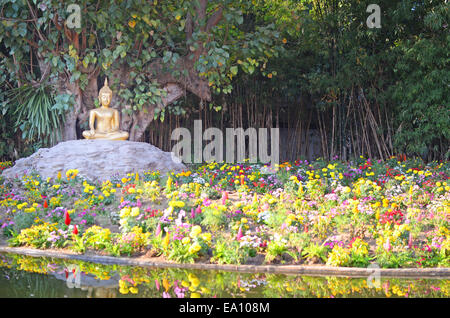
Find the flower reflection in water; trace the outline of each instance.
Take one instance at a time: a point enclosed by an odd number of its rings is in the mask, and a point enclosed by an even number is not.
[[[382,278],[379,288],[368,287],[367,278],[319,277],[256,273],[250,274],[228,272],[173,269],[175,268],[161,269],[142,267],[98,264],[80,261],[0,253],[0,284],[9,288],[0,288],[0,297],[30,297],[30,293],[37,297],[114,297],[184,298],[201,297],[252,297],[267,298],[290,297],[444,297],[450,296],[450,285],[447,279],[410,279]],[[78,268],[76,272],[80,276],[79,285],[70,290],[62,281],[70,279],[74,268]],[[36,282],[30,291],[28,282],[31,276]],[[64,272],[70,273],[65,279]]]

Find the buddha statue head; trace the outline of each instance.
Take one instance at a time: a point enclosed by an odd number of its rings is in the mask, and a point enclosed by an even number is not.
[[[100,89],[98,99],[99,97],[99,102],[101,106],[108,107],[111,101],[112,97],[112,90],[109,88],[107,78],[105,78],[104,86]]]

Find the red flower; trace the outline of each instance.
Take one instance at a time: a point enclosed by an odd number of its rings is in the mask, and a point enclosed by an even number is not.
[[[73,234],[75,235],[79,234],[78,233],[77,225],[74,225]]]
[[[65,223],[68,227],[70,225],[71,221],[70,217],[67,211],[65,213]]]
[[[45,200],[43,206],[44,208],[48,208],[48,204],[47,200]]]

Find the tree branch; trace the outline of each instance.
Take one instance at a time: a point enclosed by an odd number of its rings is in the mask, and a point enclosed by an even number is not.
[[[187,41],[191,39],[192,39],[193,29],[193,24],[192,17],[190,13],[188,13],[186,19],[185,27],[186,37]]]
[[[206,17],[206,11],[208,0],[198,0],[199,5],[196,9],[197,16],[196,19],[196,23],[198,26],[200,21],[205,19]],[[205,30],[205,27],[204,27],[200,29],[203,31]]]
[[[206,27],[206,32],[208,32],[210,31],[212,27],[216,26],[220,21],[222,19],[223,13],[223,8],[221,7],[213,13],[208,20]]]

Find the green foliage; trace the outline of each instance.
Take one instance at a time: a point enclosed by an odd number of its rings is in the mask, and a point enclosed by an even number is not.
[[[70,243],[69,248],[74,251],[81,254],[85,253],[86,249],[86,247],[84,243],[84,240],[82,236],[74,235],[72,236],[72,240]]]
[[[222,206],[210,205],[212,206],[204,207],[202,211],[202,216],[203,218],[200,224],[205,226],[212,231],[217,231],[217,230],[225,225],[227,221],[227,217],[226,216],[224,206]]]
[[[231,241],[231,242],[227,240],[222,238],[223,239],[218,239],[215,245],[213,252],[213,256],[210,261],[216,262],[220,264],[240,264],[245,263],[248,257],[248,249],[240,248],[240,243],[237,241]]]
[[[327,259],[327,255],[328,247],[325,246],[317,243],[311,243],[305,247],[302,253],[302,256],[306,258],[308,260],[312,260],[316,259],[317,260],[321,260],[325,263]]]
[[[16,233],[20,233],[21,231],[22,230],[31,227],[34,223],[35,219],[37,215],[35,212],[30,213],[30,212],[19,211],[14,214],[14,224],[13,228]]]
[[[81,27],[72,29],[64,26],[74,13],[67,10],[68,3],[52,0],[37,2],[6,0],[2,3],[0,30],[0,78],[14,87],[23,82],[32,83],[48,77],[56,87],[66,76],[70,84],[77,84],[82,90],[86,88],[94,68],[113,79],[121,67],[128,66],[128,84],[124,87],[114,80],[110,83],[123,101],[133,106],[125,112],[137,112],[145,110],[147,105],[157,105],[166,94],[156,79],[163,72],[172,79],[190,78],[193,70],[209,84],[214,93],[231,93],[231,80],[240,70],[252,74],[271,57],[277,55],[277,40],[279,33],[272,24],[256,26],[247,30],[244,24],[244,15],[252,6],[237,0],[205,1],[206,7],[202,10],[200,1],[136,1],[100,2],[94,6],[86,0],[76,2],[81,10]],[[159,117],[164,121],[164,110],[155,113],[155,117]],[[31,19],[38,19],[33,23],[24,23]]]
[[[190,253],[189,250],[190,245],[188,244],[182,244],[181,240],[175,240],[171,243],[171,247],[168,253],[168,259],[173,260],[180,263],[194,263],[195,259],[198,255],[194,253]]]
[[[417,264],[414,264],[411,251],[402,251],[398,252],[386,251],[382,251],[377,253],[376,260],[380,267],[385,268],[393,268],[408,267],[412,267]]]
[[[43,145],[47,145],[56,141],[60,136],[60,128],[64,123],[64,113],[68,108],[70,95],[61,95],[54,98],[51,87],[46,85],[40,85],[36,87],[27,84],[1,93],[3,101],[1,107],[4,114],[9,113],[10,118],[14,118],[15,122],[14,127],[21,130],[23,139],[34,140],[39,142]]]
[[[297,255],[288,249],[287,242],[286,242],[282,240],[273,240],[268,243],[267,248],[267,252],[265,257],[265,261],[267,262],[271,262],[278,258],[281,258],[286,254],[290,256],[296,261],[297,261]],[[282,264],[284,261],[282,258],[281,260]]]
[[[429,151],[438,151],[442,148],[447,151],[444,155],[449,159],[450,153],[448,146],[450,138],[450,115],[448,111],[450,100],[448,93],[448,84],[450,80],[449,67],[449,48],[450,36],[444,25],[450,18],[448,4],[443,3],[425,16],[425,29],[417,38],[404,41],[397,49],[401,51],[402,57],[395,65],[395,71],[399,76],[400,80],[396,86],[392,87],[392,95],[397,104],[399,129],[394,140],[396,147],[409,153],[416,153],[426,157]]]

